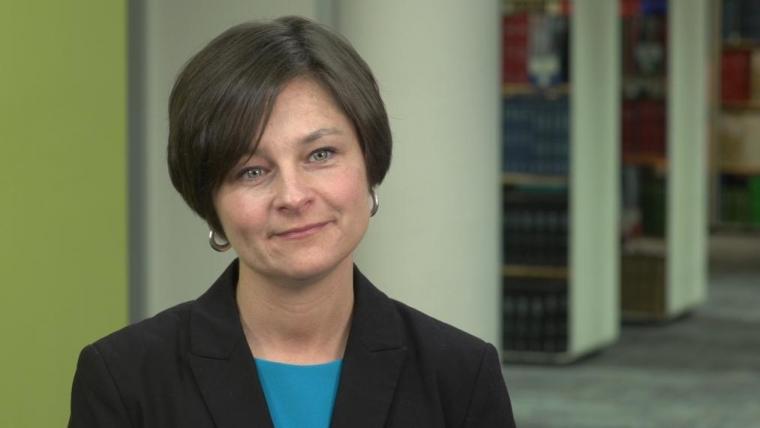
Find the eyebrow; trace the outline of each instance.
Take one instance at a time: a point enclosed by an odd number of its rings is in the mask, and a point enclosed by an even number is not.
[[[299,144],[308,144],[313,142],[319,139],[324,136],[331,135],[340,135],[344,133],[338,128],[320,128],[308,134],[299,140],[298,141]],[[247,157],[249,159],[254,156],[260,154],[260,150],[257,145],[256,149],[249,153]]]
[[[306,144],[310,143],[317,140],[322,137],[328,135],[340,134],[342,133],[339,129],[335,128],[321,128],[307,135],[300,140],[301,143]]]

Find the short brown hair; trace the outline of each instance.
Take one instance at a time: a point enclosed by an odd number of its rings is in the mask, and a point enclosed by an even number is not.
[[[375,80],[369,68],[347,40],[317,23],[298,17],[283,17],[270,22],[245,23],[231,28],[217,37],[190,59],[178,76],[170,96],[169,117],[168,164],[172,183],[190,207],[218,233],[224,233],[213,203],[214,195],[230,170],[245,156],[255,150],[277,96],[286,83],[297,77],[307,76],[324,86],[355,127],[364,157],[370,187],[381,183],[390,165],[392,141],[387,115]]]

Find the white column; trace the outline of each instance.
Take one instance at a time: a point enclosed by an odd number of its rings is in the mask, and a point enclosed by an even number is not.
[[[389,113],[394,140],[394,153],[390,171],[379,191],[381,206],[360,248],[357,260],[359,267],[381,288],[393,297],[495,344],[500,345],[501,274],[500,101],[500,13],[497,1],[346,0],[336,0],[334,14],[338,30],[348,38],[374,71]]]
[[[708,172],[707,167],[709,112],[709,83],[710,57],[708,0],[671,0],[669,6],[668,74],[670,78],[668,84],[669,103],[668,112],[668,158],[669,162],[667,235],[669,264],[668,263],[666,304],[668,315],[676,315],[704,301],[706,296],[707,257],[706,253]]]
[[[221,255],[213,252],[207,242],[208,230],[204,222],[194,215],[171,185],[166,162],[166,148],[168,133],[168,97],[175,78],[184,63],[210,40],[232,25],[256,19],[270,19],[281,15],[294,14],[314,18],[318,8],[315,0],[282,1],[272,0],[224,0],[212,2],[201,0],[130,1],[130,62],[137,65],[130,65],[130,141],[131,147],[130,184],[130,258],[131,318],[135,320],[150,315],[179,302],[195,298],[207,288],[234,256],[231,252]]]
[[[570,188],[571,210],[570,346],[571,353],[578,353],[610,343],[617,338],[619,331],[619,256],[620,130],[620,26],[617,1],[601,0],[575,0],[573,4],[573,15],[571,23],[571,184]]]

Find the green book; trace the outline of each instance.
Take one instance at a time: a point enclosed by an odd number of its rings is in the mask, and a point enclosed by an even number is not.
[[[750,223],[756,226],[760,226],[760,176],[753,176],[748,180],[749,187],[750,213]]]

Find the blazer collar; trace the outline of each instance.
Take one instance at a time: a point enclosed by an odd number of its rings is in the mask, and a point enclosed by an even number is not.
[[[221,428],[254,427],[273,428],[273,426],[252,357],[243,332],[235,299],[235,291],[238,275],[238,263],[236,259],[216,281],[207,292],[193,303],[190,318],[190,350],[188,360],[204,400],[217,427]]]
[[[220,428],[247,427],[273,427],[252,357],[243,332],[235,299],[235,289],[238,277],[238,260],[235,260],[216,281],[209,290],[193,303],[190,320],[190,351],[188,359],[201,391],[215,422]],[[384,426],[406,353],[401,319],[391,300],[379,290],[354,266],[354,308],[332,420],[332,428],[364,427],[371,428]]]
[[[332,420],[331,428],[351,428],[355,427],[378,428],[385,426],[405,357],[406,353],[401,319],[391,300],[379,290],[354,266],[354,309],[343,364]]]

